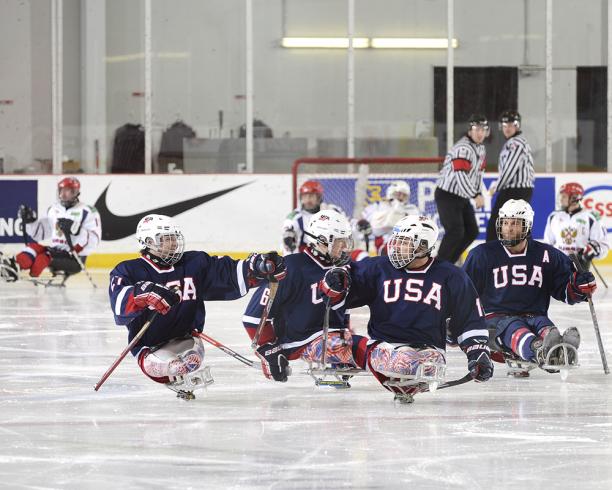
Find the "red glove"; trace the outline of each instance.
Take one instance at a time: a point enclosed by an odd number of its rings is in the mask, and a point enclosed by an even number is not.
[[[351,281],[349,272],[345,268],[337,267],[327,271],[323,279],[319,283],[319,289],[323,295],[327,296],[333,304],[338,303],[346,296],[350,287]]]
[[[170,289],[162,285],[147,281],[139,281],[134,286],[133,295],[136,306],[140,308],[150,307],[164,315],[168,313],[172,306],[180,302],[181,297],[179,292]]]
[[[583,295],[587,297],[593,294],[597,287],[594,275],[590,272],[587,271],[583,272],[574,272],[572,280],[572,286]]]

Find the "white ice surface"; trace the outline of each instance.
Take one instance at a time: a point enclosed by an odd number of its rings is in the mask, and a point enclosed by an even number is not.
[[[298,364],[287,384],[274,383],[213,347],[207,346],[207,359],[216,382],[193,402],[178,400],[171,391],[143,377],[133,359],[128,357],[97,393],[92,387],[126,344],[125,330],[114,325],[106,294],[106,273],[94,276],[101,288],[93,292],[84,277],[71,278],[65,290],[38,288],[28,283],[0,284],[0,487],[13,489],[220,488],[379,488],[441,489],[446,488],[612,489],[612,375],[604,376],[587,304],[572,307],[554,302],[550,314],[561,329],[574,324],[581,329],[580,369],[571,372],[567,382],[538,370],[530,379],[507,378],[505,366],[497,364],[494,378],[486,384],[471,383],[430,394],[418,395],[413,405],[395,405],[393,397],[369,377],[355,378],[351,390],[316,389]],[[206,333],[251,358],[249,343],[240,322],[246,299],[237,302],[209,303]],[[612,294],[599,289],[595,302],[608,359],[612,362]],[[455,349],[449,353],[448,379],[460,378],[466,371],[465,355]],[[352,316],[360,332],[367,321],[365,309]]]

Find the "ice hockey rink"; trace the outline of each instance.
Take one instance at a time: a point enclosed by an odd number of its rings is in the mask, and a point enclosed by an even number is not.
[[[214,347],[207,346],[207,360],[216,382],[192,401],[179,400],[172,391],[145,378],[129,356],[97,393],[92,388],[126,344],[125,328],[114,325],[107,298],[107,273],[95,272],[94,279],[99,286],[94,292],[84,276],[71,278],[65,289],[41,288],[26,282],[0,285],[0,410],[1,416],[0,487],[15,489],[126,488],[503,488],[612,488],[612,375],[604,376],[588,305],[569,306],[555,302],[550,314],[561,328],[576,324],[581,330],[580,368],[571,372],[567,381],[538,370],[528,379],[508,378],[505,366],[497,363],[494,379],[484,384],[471,383],[417,396],[413,405],[400,405],[369,376],[354,377],[351,389],[316,388],[298,362],[288,384],[274,383]],[[240,323],[246,300],[208,304],[207,333],[240,353],[251,357],[248,339]],[[608,357],[612,359],[612,294],[599,287],[594,300]],[[466,371],[466,361],[461,351],[449,351],[448,379],[460,378]],[[352,320],[358,331],[364,331],[368,310],[356,310]],[[612,268],[603,271],[610,282]]]

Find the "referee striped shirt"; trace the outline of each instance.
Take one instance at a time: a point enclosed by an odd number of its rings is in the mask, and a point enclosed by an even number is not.
[[[486,150],[484,144],[475,144],[466,134],[454,145],[446,156],[437,184],[440,189],[467,199],[473,198],[481,194],[483,173],[486,166]]]
[[[499,162],[499,177],[496,190],[499,191],[506,188],[534,188],[534,164],[531,149],[524,136],[519,132],[507,140],[500,153]]]

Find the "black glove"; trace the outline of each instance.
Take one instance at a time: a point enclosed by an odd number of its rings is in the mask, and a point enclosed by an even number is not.
[[[584,296],[590,296],[593,294],[597,287],[596,281],[594,276],[591,272],[587,271],[581,272],[575,272],[572,277],[571,284],[575,291]]]
[[[593,259],[598,256],[601,250],[601,247],[599,243],[593,241],[589,241],[584,249],[580,251],[580,256],[588,261],[594,260]]]
[[[283,243],[286,248],[291,252],[295,251],[297,245],[296,242],[296,234],[293,228],[288,227],[283,230]]]
[[[350,274],[346,268],[336,267],[327,271],[323,278],[319,283],[319,289],[323,295],[327,296],[331,301],[333,303],[339,303],[347,294],[351,284],[351,279]]]
[[[263,373],[266,378],[281,382],[286,382],[289,374],[289,363],[283,351],[282,346],[269,343],[261,345],[255,352],[255,355],[261,360]]]
[[[373,233],[372,227],[369,221],[365,219],[360,219],[357,223],[357,230],[365,235],[369,235]]]
[[[18,212],[18,216],[22,221],[22,223],[34,223],[37,219],[37,213],[33,209],[26,205],[20,205]]]
[[[491,360],[489,347],[485,345],[475,345],[468,348],[467,354],[468,360],[468,369],[473,379],[477,382],[483,382],[492,377],[494,368]]]
[[[273,282],[282,280],[286,275],[286,268],[283,257],[279,256],[277,252],[274,251],[263,254],[254,254],[249,257],[249,274],[253,277],[260,280],[267,280]]]
[[[180,302],[181,298],[180,291],[170,289],[162,285],[147,281],[139,281],[135,283],[133,292],[134,298],[134,303],[140,308],[150,307],[164,315],[169,311],[171,307]]]
[[[70,236],[71,234],[71,229],[74,222],[73,220],[66,218],[58,218],[57,223],[58,228],[62,231],[65,236]]]

